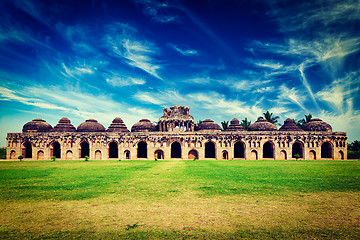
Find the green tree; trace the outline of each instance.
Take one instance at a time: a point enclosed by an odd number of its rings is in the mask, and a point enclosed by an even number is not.
[[[304,115],[304,118],[294,123],[300,128],[306,123],[310,122],[311,118],[312,120],[312,115],[310,112],[308,115]]]
[[[246,131],[251,124],[251,121],[248,121],[247,117],[246,116],[244,120],[242,120],[242,122],[240,124]]]
[[[264,113],[263,114],[266,120],[270,122],[271,123],[276,124],[274,125],[279,125],[278,120],[276,120],[280,117],[274,115],[268,111],[267,111]]]
[[[292,119],[297,127],[300,128],[301,128],[303,124],[302,125],[302,120]]]
[[[229,121],[225,121],[221,122],[221,123],[223,130],[223,131],[227,129],[229,126]]]
[[[197,125],[201,124],[203,121],[202,120],[198,120]]]

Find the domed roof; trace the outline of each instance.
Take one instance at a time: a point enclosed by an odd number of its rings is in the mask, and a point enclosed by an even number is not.
[[[212,120],[211,119],[207,119],[205,120],[197,126],[197,130],[200,131],[221,131],[221,127],[216,123]]]
[[[93,119],[89,119],[79,125],[77,129],[77,132],[105,132],[105,127],[101,124],[96,121],[98,120]]]
[[[149,121],[151,120],[145,119],[141,119],[139,122],[134,124],[131,129],[131,132],[148,132],[153,131],[155,130],[155,126],[154,124]]]
[[[76,132],[76,128],[72,125],[69,119],[65,117],[64,117],[60,119],[58,124],[51,130],[49,131],[56,132]]]
[[[277,130],[276,126],[265,119],[261,117],[256,121],[256,122],[252,124],[248,127],[248,131],[275,131]]]
[[[297,126],[292,119],[289,118],[285,120],[283,125],[280,127],[279,131],[304,131],[298,127]]]
[[[240,124],[238,119],[236,118],[235,118],[231,120],[230,123],[229,127],[224,131],[245,131],[245,130]]]
[[[129,131],[125,125],[122,119],[118,117],[116,117],[112,122],[108,129],[105,131],[110,132],[129,132]]]
[[[28,132],[47,132],[51,130],[52,128],[52,126],[50,124],[46,123],[46,121],[42,119],[38,118],[29,122],[24,125],[22,131],[23,133]]]
[[[332,131],[332,127],[328,123],[324,122],[320,119],[319,118],[316,118],[312,119],[307,123],[302,126],[302,129],[306,131],[325,131],[330,132]]]

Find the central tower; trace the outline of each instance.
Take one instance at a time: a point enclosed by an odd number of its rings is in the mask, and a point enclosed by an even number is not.
[[[196,123],[193,116],[189,115],[189,112],[190,108],[186,106],[173,105],[175,106],[170,107],[170,110],[166,108],[163,109],[164,113],[164,115],[158,120],[159,131],[164,132],[177,132],[194,131]]]

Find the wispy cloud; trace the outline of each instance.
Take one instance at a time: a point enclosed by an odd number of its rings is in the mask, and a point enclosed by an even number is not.
[[[178,19],[176,15],[170,13],[171,11],[172,6],[170,2],[154,0],[135,0],[135,2],[143,6],[143,10],[144,14],[150,17],[153,21],[161,23],[168,23],[177,21]]]
[[[306,97],[302,94],[301,94],[300,90],[297,90],[294,86],[293,88],[289,88],[284,84],[282,84],[278,89],[278,96],[277,94],[278,99],[278,101],[277,99],[278,104],[285,104],[294,103],[306,112],[310,112],[305,107],[304,103],[306,99]]]
[[[146,82],[144,79],[140,78],[136,78],[125,75],[121,75],[117,73],[112,72],[106,79],[106,82],[111,85],[115,87],[121,87],[135,85],[142,85],[146,83]]]
[[[182,49],[178,46],[174,44],[169,44],[170,47],[181,54],[185,56],[188,56],[199,55],[197,50],[189,49]]]

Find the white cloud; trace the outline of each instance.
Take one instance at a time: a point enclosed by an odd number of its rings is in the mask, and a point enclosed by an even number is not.
[[[176,45],[172,44],[170,44],[168,45],[176,51],[185,56],[189,56],[198,55],[198,51],[197,50],[187,49],[183,50],[185,49],[182,49]]]
[[[141,78],[135,78],[127,76],[122,76],[118,74],[112,73],[111,75],[106,78],[106,82],[111,85],[115,87],[121,87],[135,85],[142,85],[146,83],[146,81]]]
[[[297,105],[306,112],[309,112],[305,107],[304,103],[306,99],[305,95],[301,94],[299,89],[298,91],[295,87],[290,89],[284,84],[282,84],[278,89],[278,102],[284,104],[289,104],[289,101],[296,104]]]

